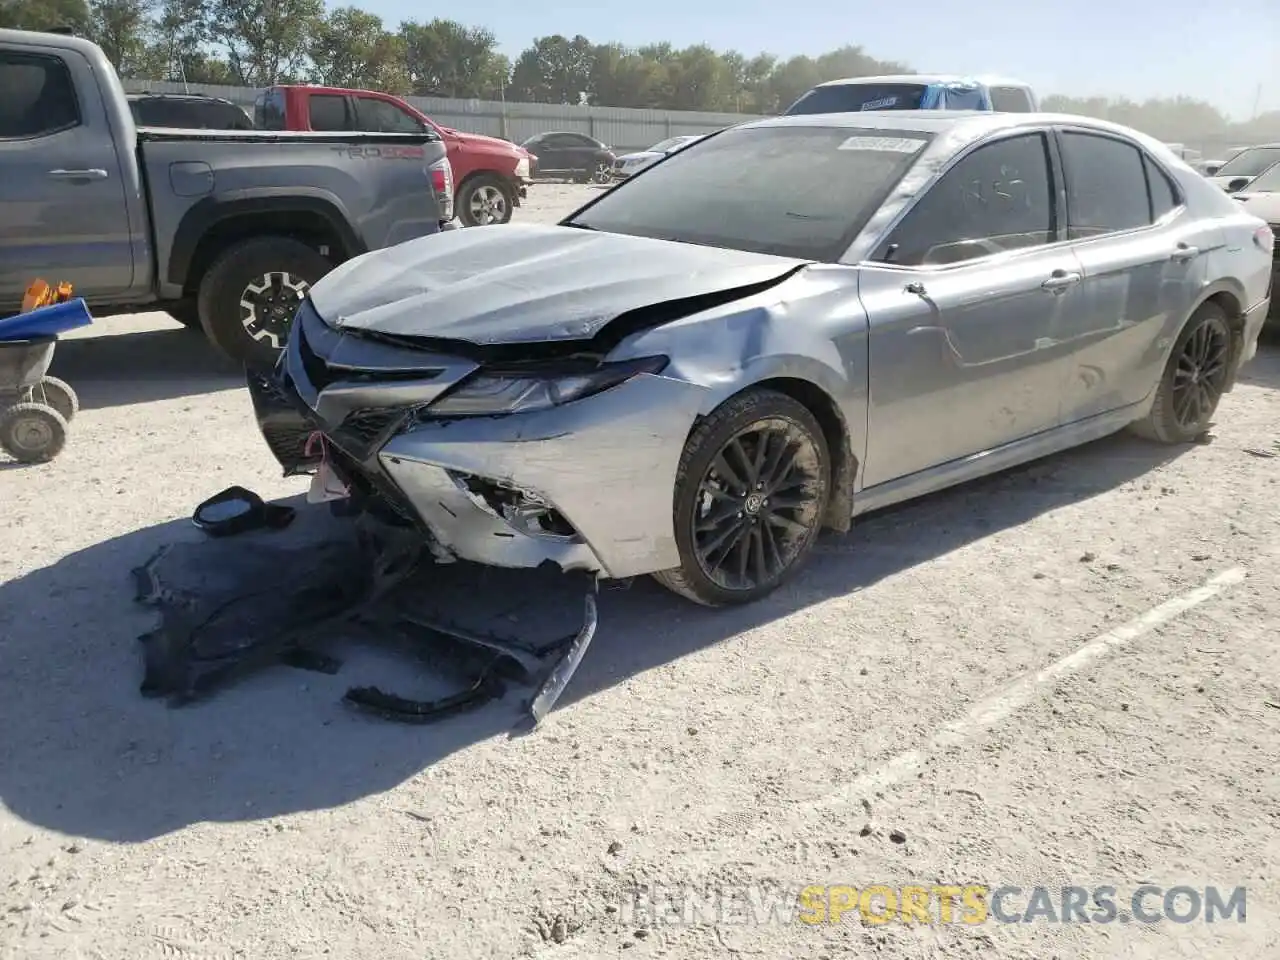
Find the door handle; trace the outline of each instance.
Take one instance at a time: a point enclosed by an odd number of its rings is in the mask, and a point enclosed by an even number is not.
[[[922,282],[914,281],[906,284],[904,288],[904,292],[921,297],[927,297],[927,291]]]
[[[1059,293],[1081,281],[1082,277],[1080,273],[1057,270],[1041,284],[1042,288],[1053,293]]]
[[[1185,243],[1178,243],[1170,258],[1173,262],[1187,262],[1198,256],[1200,252],[1199,248]]]
[[[54,179],[65,180],[99,180],[108,178],[107,170],[98,168],[77,170],[57,169],[48,171],[48,176]]]

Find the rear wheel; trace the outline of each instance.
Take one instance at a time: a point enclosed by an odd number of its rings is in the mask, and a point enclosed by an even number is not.
[[[770,390],[753,390],[731,399],[707,417],[688,439],[680,462],[674,498],[675,531],[681,566],[654,574],[662,585],[700,604],[715,606],[746,603],[768,594],[796,574],[811,552],[828,502],[830,479],[829,452],[821,428],[809,410],[789,396]]]
[[[253,367],[271,367],[285,343],[294,315],[312,285],[332,269],[332,263],[305,243],[286,237],[261,237],[240,242],[226,250],[212,265],[201,281],[198,300],[201,325],[207,337],[220,352],[232,359]]]
[[[1148,439],[1170,444],[1191,442],[1207,430],[1224,391],[1232,349],[1232,335],[1224,311],[1216,304],[1206,303],[1196,311],[1178,336],[1158,386],[1152,407],[1146,418],[1132,426],[1134,432]]]

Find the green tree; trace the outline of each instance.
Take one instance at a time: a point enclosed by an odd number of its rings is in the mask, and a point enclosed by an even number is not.
[[[245,86],[260,87],[297,78],[305,71],[309,42],[324,14],[323,0],[212,0],[210,22],[216,42],[225,48],[228,62],[238,81]]]
[[[483,28],[472,28],[451,20],[436,19],[424,24],[409,21],[400,25],[399,34],[403,47],[406,67],[411,89],[415,95],[466,98],[497,99],[507,85],[511,64],[496,52],[497,39],[492,32]]]
[[[510,99],[547,103],[579,104],[589,95],[592,84],[592,68],[595,48],[586,37],[579,35],[570,40],[559,34],[535,39],[534,43],[517,58],[512,73]]]
[[[86,0],[9,0],[0,4],[0,28],[35,30],[43,30],[66,26],[73,28],[78,34],[88,34],[90,26],[90,13]]]
[[[152,65],[149,60],[148,36],[154,24],[152,0],[89,0],[90,21],[89,34],[102,49],[122,77],[144,76]]]
[[[387,31],[380,17],[354,7],[342,7],[331,11],[315,25],[309,47],[314,79],[323,84],[339,87],[376,90],[396,94],[407,94],[411,89],[402,37]]]

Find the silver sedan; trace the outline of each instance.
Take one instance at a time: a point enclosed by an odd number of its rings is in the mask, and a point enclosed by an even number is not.
[[[611,579],[649,574],[693,601],[713,605],[749,602],[776,588],[799,570],[821,529],[847,530],[854,516],[1130,428],[1149,439],[1179,445],[1200,436],[1255,347],[1271,294],[1273,235],[1266,225],[1151,138],[1115,124],[1056,114],[865,113],[764,119],[713,134],[596,198],[555,226],[520,225],[443,233],[355,258],[312,287],[274,376],[250,379],[261,431],[287,472],[311,473],[318,498],[346,497],[389,521],[417,528],[438,558],[517,568],[549,563]]]

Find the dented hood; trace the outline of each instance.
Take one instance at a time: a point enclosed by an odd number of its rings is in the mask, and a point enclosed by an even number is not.
[[[362,255],[337,267],[311,288],[311,299],[319,315],[331,326],[393,335],[456,339],[480,345],[590,339],[623,312],[676,299],[721,292],[781,278],[807,261],[557,226],[509,224],[447,231]]]

